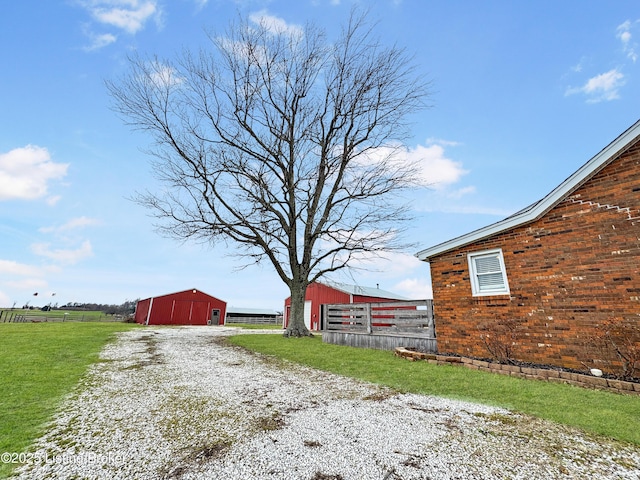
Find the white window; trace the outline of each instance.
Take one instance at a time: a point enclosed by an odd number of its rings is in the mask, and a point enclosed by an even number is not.
[[[510,293],[503,257],[501,249],[495,249],[474,253],[468,254],[468,259],[472,292],[473,296],[501,295]]]

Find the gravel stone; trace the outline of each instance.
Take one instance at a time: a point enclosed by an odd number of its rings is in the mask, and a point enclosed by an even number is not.
[[[407,394],[247,352],[220,342],[225,335],[254,332],[228,327],[149,327],[122,333],[107,347],[76,389],[65,401],[46,434],[35,443],[34,460],[18,469],[18,479],[176,479],[370,480],[581,479],[640,479],[640,449],[499,408],[436,397]]]

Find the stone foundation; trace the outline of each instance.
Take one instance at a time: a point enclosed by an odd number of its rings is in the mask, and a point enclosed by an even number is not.
[[[432,364],[440,364],[459,365],[471,369],[512,376],[519,378],[530,379],[569,384],[587,388],[593,388],[611,391],[616,393],[633,394],[640,395],[640,383],[631,382],[549,369],[523,367],[515,365],[509,365],[473,359],[472,358],[424,353],[407,349],[399,346],[395,351],[395,355],[414,361],[422,360]]]

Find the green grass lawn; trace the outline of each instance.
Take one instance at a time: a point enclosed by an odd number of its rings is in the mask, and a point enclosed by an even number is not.
[[[320,337],[295,339],[270,334],[266,335],[238,335],[231,338],[231,342],[249,349],[324,370],[388,386],[400,391],[441,396],[500,406],[582,429],[589,432],[640,445],[640,397],[585,389],[572,386],[520,379],[465,369],[461,367],[432,365],[425,362],[409,362],[388,352],[323,344]],[[26,323],[18,324],[0,323],[0,452],[24,452],[41,433],[65,395],[71,392],[89,365],[97,360],[100,351],[116,332],[139,327],[135,324],[106,322],[102,323]],[[0,463],[0,479],[10,474],[13,465]]]
[[[578,428],[590,433],[640,445],[640,397],[587,389],[568,385],[522,379],[472,370],[459,366],[429,364],[425,362],[413,362],[394,356],[392,352],[324,344],[319,336],[311,338],[287,338],[277,335],[238,335],[230,338],[230,342],[248,349],[331,372],[387,386],[405,392],[440,396],[497,406]]]
[[[103,346],[112,338],[115,332],[136,328],[135,324],[107,322],[99,323],[0,323],[0,452],[23,452],[42,433],[47,421],[51,419],[62,398],[72,390],[91,363],[96,361]],[[11,471],[11,464],[0,464],[0,478],[6,477]]]

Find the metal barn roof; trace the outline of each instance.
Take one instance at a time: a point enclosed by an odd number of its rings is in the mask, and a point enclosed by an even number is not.
[[[399,300],[406,300],[406,298],[394,293],[375,287],[367,287],[356,285],[345,284],[341,283],[328,282],[323,284],[352,295],[359,295],[363,296],[385,298]]]

